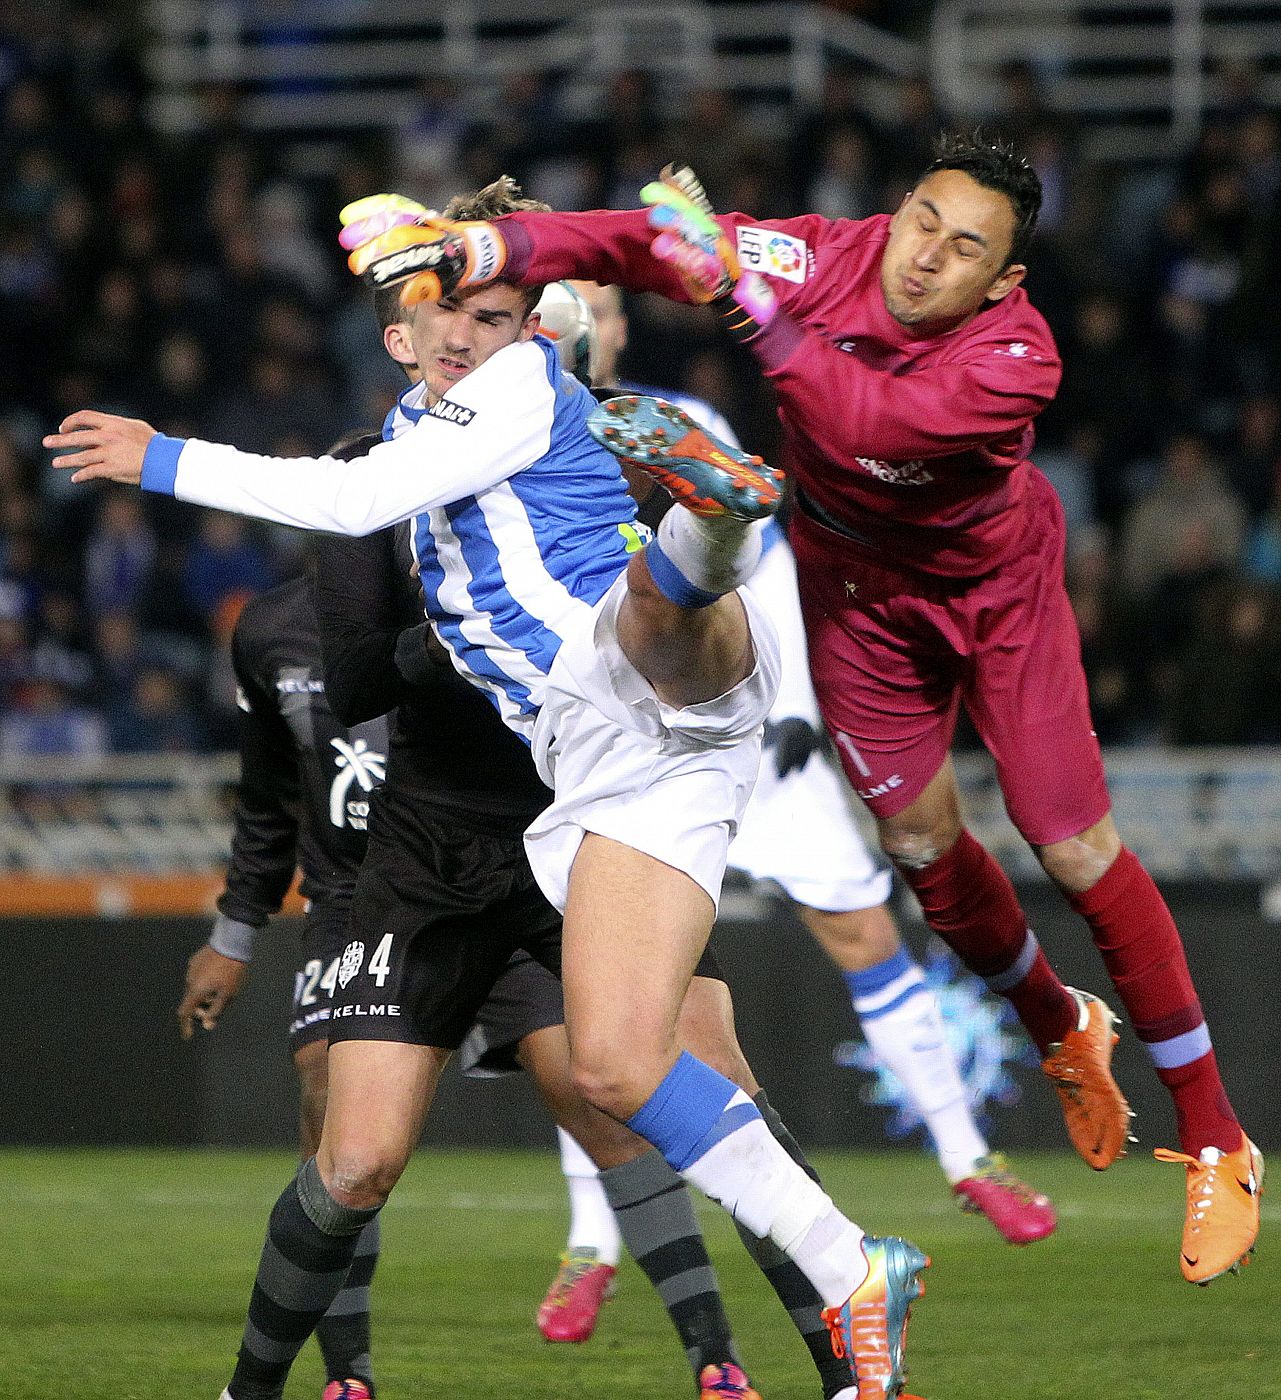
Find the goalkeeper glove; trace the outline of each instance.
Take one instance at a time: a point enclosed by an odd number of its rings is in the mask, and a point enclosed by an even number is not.
[[[655,256],[675,267],[692,301],[699,304],[720,303],[729,328],[740,340],[748,338],[769,322],[777,307],[777,299],[759,274],[742,270],[733,242],[714,217],[711,203],[693,170],[684,165],[667,165],[658,179],[641,189],[641,201],[650,206],[649,223],[658,232],[650,247]]]
[[[780,779],[804,768],[813,754],[824,749],[827,744],[826,733],[801,717],[790,716],[776,721],[767,720],[764,727],[764,749],[772,755],[776,773]]]
[[[506,260],[506,244],[495,226],[485,221],[449,221],[404,196],[384,194],[366,197],[346,206],[339,215],[343,226],[339,241],[349,251],[348,268],[375,289],[400,284],[400,304],[407,309],[423,301],[438,301],[463,287],[482,284],[498,276]]]

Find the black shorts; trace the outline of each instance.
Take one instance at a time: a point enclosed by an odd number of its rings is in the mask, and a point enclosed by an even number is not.
[[[328,1039],[332,999],[341,955],[349,940],[348,909],[315,905],[309,910],[304,921],[295,975],[288,1038],[291,1056],[307,1044]]]
[[[560,969],[561,919],[537,887],[523,848],[523,824],[515,819],[458,813],[382,788],[371,801],[368,848],[351,907],[348,938],[339,958],[329,1026],[330,1043],[346,1040],[381,1040],[457,1049],[515,951],[523,950],[556,975]]]
[[[463,1074],[478,1078],[492,1078],[517,1072],[522,1068],[516,1055],[520,1041],[533,1032],[564,1023],[562,982],[526,954],[517,953],[503,971],[462,1044],[459,1059]],[[693,975],[726,980],[709,945],[704,951]]]

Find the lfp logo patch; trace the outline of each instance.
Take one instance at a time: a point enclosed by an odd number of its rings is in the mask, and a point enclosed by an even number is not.
[[[737,250],[741,264],[745,269],[798,283],[805,282],[808,245],[803,239],[775,230],[750,226],[740,226],[737,231]]]
[[[1016,1013],[1007,1001],[989,995],[983,982],[963,968],[948,951],[931,955],[923,965],[926,981],[938,1000],[948,1040],[956,1058],[971,1109],[982,1126],[987,1127],[988,1111],[994,1105],[1008,1106],[1018,1102],[1022,1092],[1010,1069],[1019,1064],[1038,1065],[1036,1050],[1020,1029]],[[832,1054],[837,1065],[873,1073],[873,1081],[861,1094],[866,1102],[894,1110],[885,1130],[891,1138],[903,1138],[925,1125],[896,1076],[879,1066],[869,1046],[861,1040],[841,1043]]]

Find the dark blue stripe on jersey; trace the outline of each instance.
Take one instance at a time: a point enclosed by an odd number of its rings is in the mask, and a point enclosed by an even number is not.
[[[140,485],[144,490],[173,496],[180,453],[185,445],[185,439],[172,437],[157,433],[149,441],[144,453]]]

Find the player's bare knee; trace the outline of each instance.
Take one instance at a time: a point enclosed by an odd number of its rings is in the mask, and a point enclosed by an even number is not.
[[[914,820],[888,819],[878,823],[879,840],[884,853],[898,867],[907,871],[920,871],[926,869],[950,849],[959,837],[962,829],[960,823],[943,816],[932,820],[918,817]]]
[[[1121,840],[1109,822],[1110,830],[1101,832],[1096,828],[1064,841],[1034,848],[1040,863],[1055,884],[1068,893],[1081,893],[1092,888],[1106,873],[1121,851]]]
[[[325,1187],[337,1202],[354,1209],[367,1209],[381,1206],[385,1203],[403,1171],[405,1163],[402,1158],[359,1149],[347,1149],[323,1154],[318,1163]]]
[[[631,1117],[648,1098],[654,1086],[639,1063],[627,1056],[602,1054],[575,1056],[571,1068],[572,1080],[577,1091],[587,1103],[601,1112],[621,1121]]]

